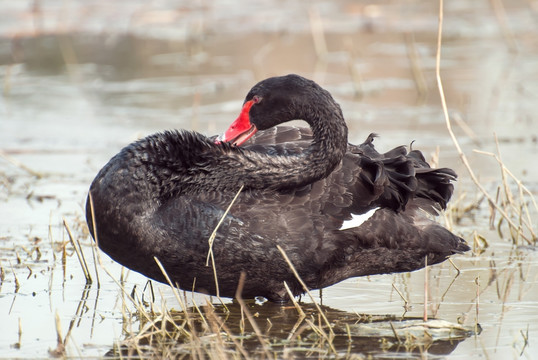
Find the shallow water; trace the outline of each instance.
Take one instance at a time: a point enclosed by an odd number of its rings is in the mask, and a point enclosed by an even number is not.
[[[222,132],[235,117],[249,88],[264,77],[294,72],[314,79],[331,91],[342,107],[349,125],[351,142],[361,142],[371,131],[382,135],[375,143],[381,150],[414,141],[429,156],[439,145],[441,166],[453,167],[460,175],[454,200],[466,195],[461,204],[474,203],[480,196],[462,164],[446,130],[435,79],[435,55],[437,31],[437,3],[425,1],[390,2],[322,1],[290,4],[268,1],[200,3],[172,1],[149,5],[130,1],[98,4],[37,2],[33,9],[18,2],[3,3],[0,15],[0,69],[3,91],[0,101],[0,263],[2,271],[0,290],[0,357],[47,357],[57,345],[56,313],[69,356],[103,356],[128,331],[122,310],[125,297],[116,281],[123,277],[126,291],[141,294],[146,282],[142,276],[124,271],[101,253],[103,266],[97,266],[100,282],[97,288],[92,252],[83,221],[83,206],[89,183],[109,158],[134,139],[163,129],[188,128],[211,134]],[[453,123],[454,131],[482,184],[494,195],[501,178],[497,162],[490,156],[471,152],[475,149],[496,153],[494,132],[498,137],[503,163],[536,195],[538,191],[536,97],[538,93],[538,32],[536,5],[530,1],[496,2],[459,0],[446,3],[441,74],[451,116],[462,119],[470,130]],[[452,229],[472,243],[474,231],[485,237],[489,245],[484,252],[453,257],[461,275],[448,262],[429,269],[429,315],[440,319],[469,326],[479,322],[483,332],[458,344],[448,355],[438,355],[449,359],[537,358],[538,327],[537,248],[524,242],[514,247],[504,227],[502,236],[489,227],[490,212],[485,200],[478,209],[467,213]],[[350,279],[313,295],[328,308],[353,314],[423,316],[424,270],[413,273]],[[82,244],[95,283],[88,288],[62,222],[64,218]],[[179,307],[171,291],[165,285],[156,285],[157,303]],[[421,356],[405,352],[401,355],[376,353],[372,356]],[[395,288],[408,300],[410,309],[405,313],[404,302]],[[205,298],[195,295],[196,303],[203,303]],[[505,5],[496,11],[492,4]],[[531,215],[536,225],[536,210]]]

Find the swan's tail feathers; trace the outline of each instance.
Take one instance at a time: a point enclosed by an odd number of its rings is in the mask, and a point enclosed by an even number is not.
[[[453,249],[453,254],[460,254],[468,251],[471,250],[471,249],[463,238],[459,237],[458,236],[458,240],[459,240],[455,249]]]
[[[418,168],[416,171],[416,176],[418,183],[415,195],[419,198],[430,200],[432,203],[437,204],[442,209],[446,209],[447,204],[453,194],[454,186],[452,183],[457,177],[456,173],[452,170],[448,168],[438,168],[434,169],[430,168]]]
[[[359,175],[362,184],[368,187],[374,196],[376,205],[390,208],[396,211],[404,210],[410,201],[425,200],[419,201],[420,207],[432,214],[437,215],[440,209],[445,209],[453,193],[454,189],[452,182],[456,180],[457,176],[455,172],[448,168],[431,168],[420,150],[410,150],[405,146],[399,146],[384,153],[379,153],[375,148],[373,142],[377,134],[370,134],[364,143],[350,148],[351,152],[359,156],[357,164],[361,171]]]
[[[430,222],[429,225],[424,226],[423,224],[428,221],[419,214],[415,214],[415,224],[419,229],[422,228],[424,238],[428,240],[424,242],[424,247],[428,249],[429,253],[433,255],[431,264],[442,262],[452,255],[459,254],[469,251],[471,248],[469,247],[464,239],[454,234],[450,231],[437,223]]]

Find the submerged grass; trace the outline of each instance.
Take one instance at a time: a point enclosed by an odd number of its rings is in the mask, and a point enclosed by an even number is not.
[[[201,306],[190,306],[178,311],[163,306],[160,313],[144,315],[138,314],[127,319],[130,328],[139,330],[126,335],[125,339],[117,343],[107,355],[118,358],[166,357],[203,359],[238,359],[280,359],[329,357],[334,358],[358,358],[374,354],[390,352],[437,351],[451,343],[450,349],[475,332],[472,328],[435,320],[425,322],[421,319],[352,314],[295,302],[293,307],[284,307],[268,303],[261,304],[251,300],[246,301],[238,297],[237,301],[225,307],[208,302]],[[327,326],[321,318],[322,314],[331,323]],[[329,332],[335,335],[331,338],[326,337]],[[273,322],[278,322],[277,326],[273,326]]]

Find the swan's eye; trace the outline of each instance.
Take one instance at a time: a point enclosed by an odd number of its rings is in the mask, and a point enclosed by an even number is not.
[[[252,100],[254,104],[255,104],[259,103],[262,99],[260,96],[256,95],[254,96],[253,96]]]

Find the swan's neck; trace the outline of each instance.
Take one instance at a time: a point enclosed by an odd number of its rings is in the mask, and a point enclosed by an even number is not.
[[[202,193],[216,191],[236,191],[242,186],[246,189],[268,189],[279,190],[292,189],[315,182],[329,175],[340,162],[346,152],[347,144],[347,128],[339,107],[335,102],[333,107],[325,107],[321,109],[308,108],[292,117],[298,119],[302,118],[311,125],[313,136],[312,144],[302,153],[295,155],[275,155],[233,147],[227,144],[216,145],[213,140],[192,132],[168,132],[151,136],[133,145],[135,162],[146,168],[152,181],[143,181],[145,187],[155,186],[154,190],[146,189],[151,195],[160,198],[174,196],[183,193]]]
[[[303,119],[310,124],[313,135],[312,144],[302,154],[287,156],[276,156],[257,152],[245,151],[242,155],[244,159],[241,169],[242,174],[237,173],[239,181],[242,177],[246,188],[293,189],[317,181],[329,175],[340,162],[345,154],[347,147],[347,128],[339,106],[333,102],[330,107],[316,108],[310,106],[302,111],[295,114],[294,119]]]

